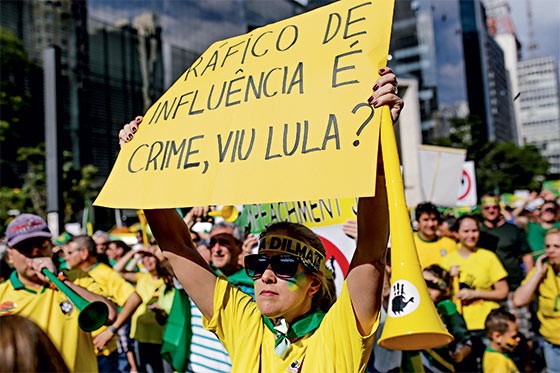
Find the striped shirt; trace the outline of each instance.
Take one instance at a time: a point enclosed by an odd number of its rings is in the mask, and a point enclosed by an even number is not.
[[[187,368],[187,372],[192,373],[207,373],[222,372],[227,373],[231,372],[231,361],[229,355],[220,341],[215,334],[204,329],[202,325],[202,316],[200,311],[189,297],[191,308],[192,340],[191,345],[190,361]]]

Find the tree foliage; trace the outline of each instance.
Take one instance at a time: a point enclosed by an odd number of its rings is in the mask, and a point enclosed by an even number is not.
[[[13,132],[14,128],[23,122],[26,111],[29,107],[30,98],[22,83],[29,72],[30,61],[21,41],[10,31],[0,26],[0,135],[0,141],[6,141],[9,132]]]
[[[34,83],[33,78],[41,77],[41,70],[31,62],[21,41],[11,31],[0,27],[0,177],[0,232],[4,232],[8,222],[9,215],[18,212],[31,212],[46,217],[46,179],[44,133],[40,125],[42,121],[42,98],[37,89],[29,89]],[[70,152],[63,152],[63,181],[62,185],[64,205],[64,222],[80,220],[85,201],[92,201],[98,191],[96,179],[97,168],[89,164],[76,170],[72,165]]]
[[[27,170],[24,175],[21,188],[0,187],[0,230],[3,232],[7,226],[10,210],[17,210],[21,212],[31,212],[46,217],[46,178],[45,155],[45,147],[43,143],[38,147],[23,147],[18,150],[18,160],[27,163]],[[96,180],[97,168],[92,165],[87,165],[77,169],[72,166],[71,152],[63,152],[64,163],[62,168],[63,176],[63,181],[62,185],[64,206],[64,222],[79,221],[85,205],[94,199],[98,192],[98,184]]]
[[[518,189],[540,190],[542,181],[544,180],[547,174],[549,166],[548,161],[541,156],[537,148],[531,145],[519,146],[510,142],[492,142],[485,145],[482,150],[482,155],[477,162],[477,178],[482,191],[492,191],[501,193],[508,192],[512,192]]]

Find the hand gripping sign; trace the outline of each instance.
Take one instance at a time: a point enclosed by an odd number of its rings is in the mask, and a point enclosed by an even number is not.
[[[203,53],[147,112],[135,138],[123,146],[111,173],[95,204],[103,206],[125,208],[159,208],[216,204],[237,204],[300,200],[318,198],[369,196],[374,194],[376,158],[381,111],[374,110],[367,102],[378,69],[386,65],[394,1],[345,0],[254,30],[247,34],[214,43]]]

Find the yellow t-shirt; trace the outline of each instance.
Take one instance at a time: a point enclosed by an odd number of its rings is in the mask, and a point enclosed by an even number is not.
[[[491,290],[493,285],[498,281],[507,277],[507,272],[498,258],[493,252],[479,248],[467,258],[463,258],[458,252],[449,253],[442,261],[442,267],[448,270],[454,265],[458,265],[460,273],[459,277],[459,281],[464,284],[468,285],[470,289],[479,290]],[[492,309],[498,308],[499,304],[493,301],[483,300],[477,300],[467,305],[463,305],[463,316],[469,330],[483,330],[486,317]]]
[[[35,322],[40,328],[46,332],[63,357],[71,372],[97,372],[98,368],[92,340],[90,333],[82,331],[78,325],[79,310],[69,302],[68,298],[60,291],[45,287],[37,291],[25,287],[14,270],[9,280],[0,285],[0,315],[14,314],[26,317]],[[89,286],[83,286],[92,291],[96,289],[96,285],[90,281]],[[61,305],[68,307],[65,314]]]
[[[142,303],[135,312],[132,317],[130,336],[140,342],[145,343],[161,344],[164,327],[156,321],[155,312],[148,309],[148,306],[158,302],[160,296],[163,296],[165,285],[163,279],[154,280],[150,273],[137,273],[136,291],[142,299]]]
[[[224,279],[220,277],[217,281],[214,298],[214,317],[210,320],[202,319],[205,328],[217,334],[232,358],[232,372],[364,372],[374,343],[374,335],[380,321],[376,321],[370,333],[366,336],[361,336],[358,330],[347,286],[345,281],[341,295],[326,315],[318,329],[312,334],[294,342],[284,358],[281,358],[273,351],[276,337],[265,325],[257,305],[250,296],[235,288]]]
[[[113,302],[120,307],[122,307],[135,290],[133,286],[124,279],[119,273],[115,271],[109,266],[103,263],[98,263],[86,272],[99,286],[100,290],[94,292],[105,297]],[[117,337],[115,334],[102,350],[97,354],[107,356],[117,349]],[[93,337],[97,336],[107,328],[106,325],[91,333]],[[81,278],[80,278],[73,282],[81,286]]]
[[[545,276],[537,289],[538,293],[538,305],[537,316],[541,324],[539,331],[542,336],[549,342],[556,345],[560,345],[560,298],[558,301],[556,312],[555,310],[556,297],[560,297],[560,274],[555,274],[553,268],[549,265]],[[534,275],[536,268],[535,266],[528,274],[522,284],[523,284]]]
[[[492,349],[487,347],[484,353],[483,358],[483,373],[519,373],[518,369],[512,360],[505,354]]]
[[[413,236],[420,263],[422,268],[426,268],[430,265],[435,264],[441,265],[443,258],[450,253],[458,251],[456,242],[448,237],[442,237],[434,241],[424,241],[416,231]]]

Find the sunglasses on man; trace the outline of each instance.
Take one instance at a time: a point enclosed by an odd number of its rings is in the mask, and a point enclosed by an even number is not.
[[[14,248],[24,255],[28,255],[32,253],[33,249],[37,248],[41,250],[45,250],[51,248],[52,244],[50,240],[46,238],[42,237],[34,237],[36,238],[31,238],[23,241],[14,245]]]
[[[232,236],[227,234],[221,234],[211,238],[209,242],[209,248],[213,248],[216,244],[218,244],[225,247],[232,248],[237,246],[238,245],[238,241]]]
[[[281,254],[270,257],[262,254],[253,254],[245,256],[245,268],[247,275],[254,279],[261,278],[268,267],[270,265],[273,272],[278,278],[285,279],[293,278],[296,274],[300,263],[305,265],[298,257],[288,254]]]

